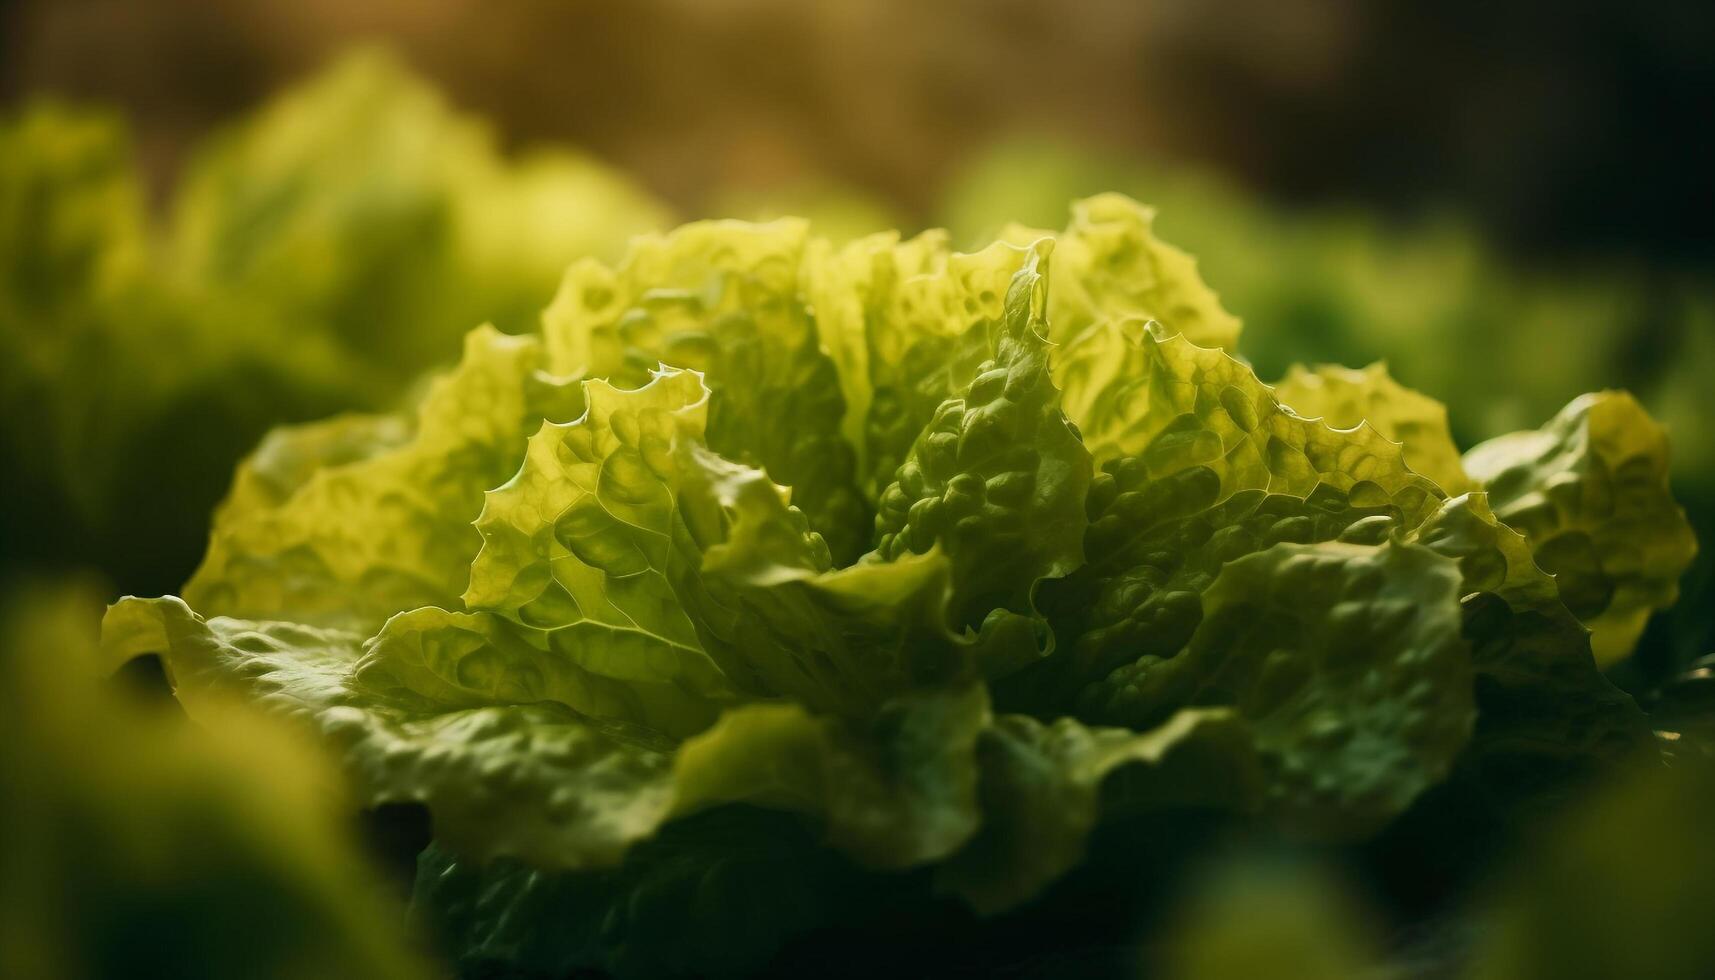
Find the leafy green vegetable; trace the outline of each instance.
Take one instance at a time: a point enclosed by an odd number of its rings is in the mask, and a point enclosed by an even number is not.
[[[1109,829],[1195,810],[1293,840],[1361,841],[1376,835],[1441,782],[1514,764],[1606,765],[1640,742],[1640,715],[1597,671],[1577,598],[1568,612],[1541,542],[1503,523],[1541,463],[1497,477],[1476,452],[1469,470],[1493,498],[1467,493],[1439,407],[1374,371],[1301,373],[1277,391],[1226,350],[1238,331],[1185,256],[1154,240],[1147,209],[1112,196],[1074,205],[1072,227],[1050,244],[1030,232],[967,256],[949,252],[944,234],[828,242],[800,222],[706,222],[638,240],[614,266],[590,258],[573,265],[536,338],[472,332],[460,367],[431,384],[413,416],[352,416],[276,434],[244,465],[187,599],[124,599],[108,612],[104,640],[111,663],[158,652],[192,716],[235,695],[291,718],[336,748],[359,801],[426,804],[436,840],[421,862],[416,902],[466,968],[699,972],[758,968],[778,945],[846,915],[845,895],[1009,915],[1064,879]],[[846,891],[802,901],[730,942],[696,932],[683,949],[651,944],[690,909],[770,907],[742,886],[777,887],[790,860]],[[1666,495],[1628,494],[1628,521],[1675,519]],[[784,828],[778,849],[761,844],[758,827]]]
[[[1402,386],[1390,376],[1384,363],[1378,362],[1360,371],[1330,365],[1319,365],[1312,370],[1296,364],[1275,388],[1276,396],[1302,414],[1317,417],[1335,428],[1347,428],[1368,422],[1386,438],[1401,443],[1409,466],[1453,495],[1471,488],[1449,429],[1446,407],[1432,398]]]
[[[953,565],[952,617],[963,626],[978,627],[995,615],[1030,613],[1037,582],[1069,574],[1083,562],[1084,505],[1092,468],[1090,455],[1058,407],[1060,393],[1051,381],[1044,315],[1047,284],[1039,268],[1046,255],[1033,251],[1009,288],[1001,326],[992,341],[994,356],[982,362],[961,396],[944,401],[917,438],[893,482],[881,495],[876,524],[878,557],[888,561],[943,545]]]
[[[470,333],[460,367],[432,384],[412,419],[357,417],[277,434],[257,458],[241,466],[235,492],[217,514],[207,556],[185,587],[186,596],[209,614],[251,618],[291,617],[297,621],[372,631],[393,613],[419,605],[453,603],[464,587],[479,540],[470,525],[480,511],[482,494],[518,468],[522,436],[547,418],[571,418],[582,408],[581,386],[542,373],[543,355],[538,339],[507,337],[487,327]]]
[[[1526,535],[1539,566],[1554,576],[1565,604],[1593,631],[1592,642],[1598,662],[1606,666],[1629,656],[1650,615],[1678,599],[1678,581],[1696,553],[1695,536],[1668,488],[1668,450],[1666,433],[1628,393],[1603,391],[1577,398],[1541,430],[1504,435],[1474,448],[1465,457],[1465,469],[1486,488],[1497,517]]]
[[[1154,211],[1118,193],[1106,193],[1073,203],[1070,225],[1057,239],[1058,269],[1049,313],[1055,341],[1066,344],[1091,327],[1116,316],[1158,320],[1196,344],[1209,347],[1234,348],[1240,332],[1240,320],[1223,309],[1215,293],[1200,279],[1195,258],[1153,236]],[[1001,239],[1021,244],[1050,234],[1011,224],[1001,232]]]

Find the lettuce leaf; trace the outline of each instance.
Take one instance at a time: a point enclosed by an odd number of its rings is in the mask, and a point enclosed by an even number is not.
[[[1119,193],[1106,193],[1073,202],[1069,226],[1057,238],[1058,263],[1049,315],[1055,343],[1068,344],[1091,327],[1109,320],[1131,318],[1160,321],[1172,333],[1182,334],[1198,346],[1234,349],[1241,331],[1241,321],[1223,308],[1217,296],[1202,280],[1193,257],[1154,236],[1155,211]],[[1022,244],[1041,237],[1057,237],[1012,224],[1000,232],[1001,240]]]
[[[1068,403],[1089,406],[1079,428],[1102,465],[1087,498],[1086,563],[1070,576],[1044,585],[1042,604],[1067,655],[1026,683],[1032,698],[1066,698],[1140,656],[1170,658],[1187,643],[1203,618],[1201,596],[1227,563],[1280,542],[1311,543],[1342,538],[1376,542],[1393,530],[1409,530],[1431,513],[1442,493],[1434,484],[1408,470],[1399,448],[1366,424],[1344,432],[1293,414],[1248,368],[1222,351],[1195,346],[1182,336],[1163,337],[1133,320],[1086,334],[1061,356]]]
[[[1695,535],[1669,489],[1667,434],[1628,393],[1609,391],[1585,395],[1573,401],[1542,429],[1501,436],[1473,448],[1464,458],[1465,469],[1486,489],[1496,517],[1526,535],[1538,565],[1555,577],[1564,603],[1591,631],[1595,657],[1605,667],[1629,656],[1651,614],[1678,600],[1678,580],[1697,552]]]
[[[1012,281],[992,358],[981,363],[961,396],[944,401],[917,439],[891,486],[882,494],[876,522],[878,559],[893,560],[942,545],[953,565],[952,616],[957,623],[974,629],[995,613],[1032,614],[1036,583],[1068,574],[1083,563],[1084,501],[1091,476],[1091,457],[1059,409],[1059,392],[1051,381],[1045,328],[1046,252],[1033,252]]]
[[[417,885],[421,912],[448,930],[457,960],[474,968],[660,970],[758,967],[774,945],[846,913],[842,898],[819,896],[734,941],[729,956],[701,933],[684,949],[656,948],[669,910],[767,905],[732,889],[777,880],[787,859],[869,897],[925,887],[984,916],[1019,908],[1081,863],[1094,834],[1117,821],[1211,811],[1289,837],[1352,842],[1373,836],[1451,774],[1607,764],[1639,742],[1641,716],[1598,672],[1566,578],[1548,575],[1541,542],[1505,523],[1511,478],[1470,467],[1492,495],[1446,496],[1464,486],[1443,414],[1379,372],[1298,374],[1277,392],[1222,348],[1236,329],[1184,257],[1154,242],[1146,209],[1117,198],[1079,204],[1063,239],[951,254],[942,234],[827,242],[799,221],[700,223],[638,241],[614,266],[588,259],[571,267],[537,337],[471,333],[461,366],[430,385],[413,415],[354,415],[276,434],[243,467],[185,601],[123,599],[103,630],[110,661],[158,652],[191,714],[236,696],[292,719],[337,750],[358,801],[425,803],[436,832]],[[1658,520],[1672,501],[1639,495],[1628,501]],[[564,930],[550,936],[525,924],[564,914]],[[723,855],[709,828],[728,828],[736,850]],[[749,835],[785,827],[778,851]]]
[[[1334,428],[1349,428],[1367,421],[1387,439],[1401,443],[1409,467],[1433,481],[1449,494],[1460,494],[1471,488],[1450,431],[1445,405],[1392,379],[1384,362],[1377,362],[1360,371],[1326,364],[1309,368],[1294,364],[1284,379],[1274,386],[1276,397],[1302,415],[1319,418]]]
[[[396,612],[428,603],[456,607],[481,540],[470,525],[480,511],[483,491],[503,481],[520,464],[522,435],[546,418],[568,418],[581,409],[581,386],[546,374],[540,342],[534,338],[511,338],[487,328],[470,333],[460,368],[433,384],[416,410],[408,440],[399,434],[406,422],[366,420],[344,423],[364,430],[353,453],[349,436],[330,440],[326,426],[276,436],[259,460],[241,465],[236,491],[217,514],[207,555],[184,589],[187,599],[209,615],[277,619],[371,631]],[[389,438],[373,439],[373,425],[390,425]],[[307,457],[290,464],[290,474],[279,460],[285,454]],[[274,486],[258,492],[263,479]]]

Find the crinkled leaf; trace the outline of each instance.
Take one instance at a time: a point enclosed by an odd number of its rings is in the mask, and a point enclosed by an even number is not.
[[[702,581],[687,591],[687,606],[698,610],[700,631],[711,654],[746,690],[784,694],[818,710],[861,718],[898,692],[968,680],[980,658],[995,658],[1015,636],[1000,630],[979,640],[955,634],[948,626],[952,566],[939,550],[883,564],[871,563],[823,572],[825,557],[807,546],[802,517],[787,507],[780,489],[759,472],[699,451],[690,460],[708,515],[701,523],[715,525],[714,512],[724,515],[726,539],[709,547],[702,559]]]
[[[1396,382],[1381,361],[1359,370],[1324,364],[1309,368],[1295,364],[1274,387],[1276,398],[1302,416],[1319,418],[1334,428],[1351,428],[1367,422],[1388,439],[1402,443],[1406,461],[1413,470],[1429,478],[1449,494],[1462,493],[1471,488],[1449,428],[1446,405]]]
[[[233,498],[220,510],[205,560],[183,591],[189,601],[204,614],[291,621],[371,631],[393,613],[421,605],[456,607],[481,541],[469,524],[480,512],[483,492],[513,474],[523,453],[526,433],[545,418],[575,415],[580,403],[579,386],[543,374],[540,344],[535,339],[507,337],[485,327],[467,337],[465,360],[451,374],[436,380],[418,408],[413,436],[403,441],[396,427],[358,421],[356,442],[320,426],[276,437],[240,472]],[[293,454],[308,457],[299,463],[283,460]]]
[[[841,251],[835,267],[851,277],[838,283],[857,290],[856,311],[840,316],[845,307],[830,288],[818,293],[817,303],[834,314],[823,333],[841,338],[842,345],[862,352],[852,366],[864,371],[866,398],[856,434],[868,491],[878,498],[895,476],[919,436],[945,402],[960,395],[981,363],[994,356],[996,337],[1004,332],[1005,304],[1011,283],[1033,249],[998,243],[973,254],[947,252],[944,234],[930,232],[895,247],[885,240],[864,239]]]
[[[840,437],[846,409],[835,364],[822,349],[815,321],[799,283],[808,228],[800,221],[785,220],[762,226],[722,221],[687,225],[666,236],[639,237],[616,268],[589,259],[572,266],[544,320],[544,331],[556,365],[631,388],[645,383],[658,362],[703,372],[711,389],[706,442],[716,452],[765,470],[773,480],[793,486],[794,500],[841,559],[848,561],[859,553],[869,509],[857,487],[853,449]]]
[[[111,608],[103,625],[105,655],[116,664],[137,654],[160,653],[180,700],[195,718],[213,700],[237,695],[302,723],[338,751],[360,802],[370,806],[391,802],[423,802],[430,809],[438,839],[476,859],[513,855],[550,868],[613,863],[632,842],[655,831],[673,802],[669,744],[640,727],[592,718],[555,701],[497,703],[474,696],[474,685],[425,684],[413,689],[411,674],[390,668],[359,670],[363,639],[346,631],[218,617],[204,621],[177,599],[126,600]]]
[[[687,441],[702,435],[709,395],[696,372],[664,370],[644,387],[626,392],[599,380],[585,385],[586,413],[574,422],[544,425],[530,440],[521,470],[505,485],[489,493],[477,525],[483,545],[472,564],[464,602],[543,632],[551,649],[594,673],[618,679],[670,684],[707,697],[730,697],[731,687],[698,639],[694,610],[680,597],[697,588],[701,544],[681,511]]]
[[[993,357],[980,365],[962,395],[944,402],[915,442],[894,483],[882,494],[876,525],[878,558],[891,561],[942,544],[953,565],[952,617],[956,623],[976,628],[997,609],[1021,615],[1032,613],[1037,582],[1066,575],[1083,563],[1084,500],[1090,477],[1091,459],[1059,408],[1059,394],[1050,376],[1044,321],[1046,251],[1038,251],[1012,280]]]
[[[846,410],[841,432],[857,453],[860,484],[871,497],[889,480],[922,423],[945,396],[946,390],[934,391],[931,404],[916,406],[917,411],[901,411],[900,372],[906,361],[932,371],[947,358],[905,356],[916,344],[945,344],[944,333],[956,340],[969,332],[970,323],[951,325],[935,314],[914,323],[905,323],[907,309],[936,309],[934,304],[906,304],[906,282],[911,293],[927,291],[936,296],[968,284],[981,294],[985,280],[998,297],[1016,264],[999,251],[968,257],[951,254],[945,231],[931,230],[902,242],[896,232],[877,233],[840,245],[816,237],[809,243],[803,272],[805,293],[814,312],[821,345],[836,366]],[[983,316],[998,315],[998,303],[982,307]],[[872,415],[877,438],[872,444]],[[881,404],[875,405],[879,387]]]
[[[709,395],[696,372],[661,369],[649,385],[626,392],[600,381],[587,385],[588,412],[576,422],[541,428],[516,479],[492,493],[478,525],[485,543],[472,568],[466,603],[543,633],[551,648],[592,672],[617,679],[667,684],[708,699],[729,700],[741,690],[757,696],[785,694],[816,709],[859,716],[901,690],[956,678],[969,658],[969,644],[947,629],[948,573],[946,560],[935,554],[891,565],[829,571],[827,548],[777,486],[761,471],[717,457],[699,445]],[[699,726],[668,725],[681,733]]]
[[[649,692],[586,672],[568,658],[521,642],[513,628],[491,617],[424,609],[396,617],[367,645],[353,633],[288,624],[200,618],[177,599],[126,600],[111,609],[104,624],[104,653],[114,664],[141,653],[161,653],[178,697],[194,715],[223,698],[244,697],[315,730],[338,750],[363,803],[422,801],[433,813],[437,838],[469,858],[518,857],[540,867],[573,868],[612,865],[637,841],[653,835],[667,820],[728,802],[803,812],[825,827],[830,843],[866,863],[898,868],[941,857],[960,846],[977,827],[975,739],[989,717],[982,686],[926,690],[894,698],[860,721],[813,715],[794,703],[764,703],[730,709],[715,725],[679,746],[629,716],[647,713]]]
[[[901,243],[893,234],[873,235],[815,257],[807,272],[824,344],[839,367],[849,412],[844,432],[857,447],[868,490],[878,496],[885,489],[917,437],[945,401],[959,395],[973,368],[992,354],[990,336],[1002,320],[1009,283],[1037,241],[1055,238],[1056,258],[1049,272],[1047,338],[1063,346],[1096,324],[1127,316],[1153,317],[1205,344],[1231,347],[1240,327],[1197,276],[1194,260],[1153,237],[1151,211],[1119,195],[1105,195],[1073,203],[1071,223],[1063,233],[1013,226],[1000,241],[972,254],[950,253],[945,232],[933,231]]]
[[[1611,391],[1588,394],[1574,400],[1542,429],[1505,435],[1475,447],[1464,458],[1465,469],[1487,492],[1496,517],[1528,538],[1538,566],[1555,577],[1563,603],[1592,631],[1592,645],[1598,663],[1605,667],[1628,657],[1651,614],[1678,600],[1678,580],[1697,552],[1695,535],[1670,490],[1667,434],[1628,393]]]
[[[1319,836],[1361,835],[1372,832],[1444,777],[1469,734],[1473,717],[1470,657],[1460,634],[1460,572],[1455,562],[1421,546],[1393,543],[1371,546],[1331,542],[1316,544],[1282,544],[1228,563],[1202,596],[1204,619],[1184,651],[1173,657],[1144,656],[1084,691],[1080,715],[1093,722],[1146,730],[1185,707],[1231,706],[1249,724],[1266,772],[1264,806],[1293,831]]]
[[[1138,318],[1162,322],[1170,333],[1182,334],[1199,346],[1234,349],[1242,323],[1222,307],[1218,297],[1202,280],[1194,257],[1154,237],[1154,210],[1123,195],[1108,193],[1073,202],[1069,226],[1059,236],[1014,225],[1001,232],[1002,240],[1023,244],[1044,236],[1057,239],[1048,313],[1054,342],[1067,345],[1091,327],[1113,319]]]

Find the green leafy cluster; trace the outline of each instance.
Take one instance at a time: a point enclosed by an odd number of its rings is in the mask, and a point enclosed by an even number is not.
[[[435,831],[418,880],[418,904],[472,970],[489,961],[555,974],[586,966],[634,974],[753,968],[790,936],[840,914],[828,891],[751,930],[679,930],[683,922],[728,922],[788,872],[867,881],[911,879],[984,915],[1019,907],[1081,863],[1092,835],[1112,822],[1195,807],[1318,842],[1364,840],[1449,779],[1514,790],[1499,774],[1546,760],[1575,771],[1647,745],[1644,717],[1596,668],[1630,649],[1640,617],[1666,604],[1695,543],[1663,484],[1667,452],[1657,426],[1623,394],[1587,395],[1546,427],[1456,456],[1441,406],[1392,382],[1384,371],[1303,370],[1273,388],[1227,351],[1240,331],[1186,255],[1154,238],[1151,210],[1112,194],[1077,203],[1059,235],[1016,229],[982,252],[954,253],[943,233],[826,241],[800,221],[700,223],[636,240],[618,264],[574,263],[535,335],[469,334],[462,364],[430,385],[412,416],[353,416],[275,432],[243,466],[185,598],[121,600],[102,629],[110,663],[156,652],[191,716],[241,697],[316,734],[339,754],[359,802],[425,804]],[[776,827],[759,838],[722,822]]]
[[[591,161],[558,151],[505,159],[485,126],[451,111],[435,93],[387,55],[354,53],[196,148],[155,221],[125,129],[107,113],[43,101],[0,121],[0,465],[8,472],[7,557],[28,565],[96,564],[120,582],[171,588],[189,568],[232,466],[271,425],[348,410],[389,408],[424,369],[456,358],[459,337],[482,321],[526,331],[568,262],[586,255],[616,256],[629,235],[664,225],[665,211],[626,179]]]
[[[1522,262],[1484,239],[1471,215],[1438,212],[1414,221],[1390,220],[1356,206],[1288,206],[1211,172],[1130,158],[1042,138],[1003,140],[978,153],[944,191],[938,215],[964,244],[986,240],[1013,221],[1056,222],[1069,198],[1105,191],[1121,190],[1161,209],[1164,235],[1199,257],[1206,277],[1219,287],[1227,306],[1261,328],[1248,332],[1240,349],[1267,376],[1307,358],[1358,366],[1385,359],[1404,381],[1447,402],[1461,445],[1539,423],[1565,403],[1569,393],[1622,384],[1652,408],[1675,436],[1675,474],[1705,494],[1715,483],[1715,442],[1700,380],[1715,370],[1715,295],[1706,279],[1612,261],[1550,264]]]

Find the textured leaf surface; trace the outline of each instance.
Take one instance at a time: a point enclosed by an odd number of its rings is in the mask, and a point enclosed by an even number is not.
[[[975,742],[989,719],[987,692],[981,685],[910,693],[887,703],[862,723],[815,717],[793,704],[752,704],[727,712],[713,728],[687,741],[676,758],[677,813],[688,813],[725,803],[745,802],[822,816],[828,842],[868,866],[898,869],[942,858],[962,845],[979,827]]]
[[[491,610],[522,626],[544,631],[552,649],[594,673],[621,679],[671,685],[712,698],[731,695],[730,685],[702,649],[692,611],[686,609],[679,595],[695,586],[701,548],[680,512],[683,442],[700,436],[705,424],[708,392],[694,371],[664,371],[644,387],[625,392],[599,380],[585,385],[586,414],[574,422],[545,425],[531,438],[522,468],[512,480],[489,494],[477,524],[483,544],[472,565],[464,602],[472,608]]]
[[[1311,543],[1341,538],[1377,542],[1393,529],[1412,528],[1433,510],[1441,491],[1406,467],[1398,447],[1367,425],[1343,432],[1297,416],[1281,405],[1248,368],[1221,351],[1197,347],[1180,336],[1162,339],[1149,330],[1124,331],[1117,326],[1101,335],[1086,334],[1061,364],[1088,364],[1091,372],[1066,371],[1068,404],[1105,405],[1086,414],[1094,423],[1080,426],[1103,463],[1087,497],[1086,565],[1062,581],[1045,583],[1041,602],[1067,655],[1021,683],[1032,704],[1063,697],[1140,657],[1171,657],[1186,644],[1204,616],[1200,598],[1227,563],[1280,542]]]
[[[1095,722],[1144,729],[1162,722],[1183,706],[1230,706],[1249,723],[1266,772],[1264,805],[1291,829],[1318,836],[1361,835],[1372,832],[1444,776],[1469,734],[1474,716],[1469,655],[1460,634],[1458,565],[1424,547],[1391,543],[1374,546],[1334,543],[1282,544],[1227,564],[1203,596],[1204,620],[1184,652],[1167,660],[1147,655],[1086,690],[1079,714]]]
[[[891,486],[882,495],[876,523],[878,558],[892,560],[942,544],[953,564],[954,622],[976,628],[996,609],[1018,614],[1032,614],[1035,583],[1070,573],[1083,562],[1084,500],[1090,477],[1091,459],[1059,408],[1059,394],[1050,376],[1044,318],[1046,294],[1045,252],[1038,252],[1013,279],[1007,294],[1005,316],[992,359],[982,362],[961,396],[944,402],[917,440]]]
[[[241,471],[234,496],[219,512],[206,558],[183,592],[192,605],[210,615],[276,619],[372,631],[393,613],[421,605],[456,607],[481,540],[469,524],[480,511],[483,492],[505,480],[519,465],[527,433],[545,418],[573,416],[580,406],[580,386],[543,374],[540,344],[535,339],[506,337],[486,328],[470,333],[461,366],[432,385],[418,409],[412,437],[403,441],[395,424],[378,439],[374,421],[348,423],[363,430],[351,441],[349,428],[336,439],[322,426],[279,437]],[[308,456],[296,463],[282,460],[290,453]]]
[[[1087,330],[1108,320],[1130,318],[1160,321],[1170,334],[1181,334],[1200,346],[1234,349],[1242,323],[1222,307],[1216,294],[1202,281],[1195,258],[1154,237],[1154,210],[1120,194],[1108,193],[1073,202],[1070,223],[1060,236],[1012,225],[1001,233],[1003,240],[1024,244],[1046,235],[1056,238],[1056,257],[1049,314],[1055,343],[1069,344]]]
[[[703,372],[711,388],[706,441],[718,453],[765,470],[773,480],[794,487],[794,501],[845,561],[862,551],[861,532],[869,510],[856,485],[855,456],[840,434],[846,409],[835,364],[821,348],[817,327],[799,284],[808,230],[801,221],[780,221],[766,226],[714,221],[687,225],[666,236],[637,238],[623,261],[613,268],[592,260],[573,265],[543,322],[554,364],[629,388],[643,384],[658,363]]]
[[[288,624],[199,617],[177,600],[127,600],[111,608],[104,624],[104,654],[115,664],[141,653],[161,653],[178,696],[194,717],[220,697],[244,697],[317,733],[339,752],[362,805],[420,801],[431,809],[438,838],[473,858],[515,856],[553,867],[611,863],[635,840],[653,832],[671,807],[671,762],[666,742],[642,728],[592,718],[554,701],[507,703],[484,699],[475,684],[428,683],[409,688],[413,675],[386,665],[359,670],[363,639],[353,633]]]
[[[1471,488],[1449,428],[1446,407],[1434,399],[1400,384],[1389,375],[1385,364],[1380,361],[1360,370],[1325,364],[1309,368],[1295,364],[1281,382],[1274,386],[1276,398],[1302,416],[1318,418],[1334,428],[1351,428],[1367,422],[1385,437],[1402,444],[1406,462],[1415,471],[1429,478],[1449,494],[1459,494]]]
[[[1525,535],[1541,568],[1555,577],[1564,604],[1591,630],[1596,661],[1605,667],[1628,657],[1651,614],[1678,599],[1678,580],[1697,552],[1696,537],[1668,487],[1668,446],[1666,433],[1629,394],[1611,391],[1585,395],[1573,401],[1542,429],[1503,436],[1473,448],[1464,459],[1465,468],[1486,490],[1496,517]]]

